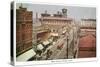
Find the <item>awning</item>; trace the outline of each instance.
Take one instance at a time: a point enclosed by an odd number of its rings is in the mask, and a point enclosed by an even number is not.
[[[47,41],[52,42],[53,39],[50,39]]]
[[[26,61],[37,54],[36,53],[33,49],[31,49],[29,50],[24,53],[20,55],[16,58],[16,61]]]
[[[42,50],[44,48],[42,44],[38,44],[40,45],[37,45],[37,50]]]
[[[58,36],[58,33],[51,33],[52,36]]]
[[[43,41],[43,45],[48,45],[50,43],[47,39],[46,41]]]

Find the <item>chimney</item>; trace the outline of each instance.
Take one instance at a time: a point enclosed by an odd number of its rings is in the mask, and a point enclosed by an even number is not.
[[[21,5],[18,7],[20,8],[24,7],[23,6],[21,2]]]
[[[36,22],[38,22],[38,13],[36,11]]]
[[[47,10],[45,10],[45,14],[47,14]]]
[[[43,17],[47,17],[52,16],[46,12],[48,11],[46,9],[44,14],[43,12],[41,15]]]
[[[60,13],[58,10],[57,12],[58,16]]]

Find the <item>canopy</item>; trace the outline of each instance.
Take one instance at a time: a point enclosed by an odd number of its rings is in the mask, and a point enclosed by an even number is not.
[[[50,43],[47,39],[46,41],[43,41],[43,45],[48,45]]]
[[[40,45],[37,45],[37,50],[42,50],[44,48],[42,44],[38,44]]]

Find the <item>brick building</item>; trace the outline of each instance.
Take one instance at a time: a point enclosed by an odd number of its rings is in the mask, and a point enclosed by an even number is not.
[[[32,21],[33,23],[32,16],[32,11],[27,11],[27,8],[23,8],[21,5],[18,10],[17,8],[16,10],[16,53],[17,57],[18,55],[23,53],[31,48],[32,48]]]
[[[79,56],[77,57],[82,58],[95,57],[96,57],[96,19],[82,19],[82,21],[80,23],[80,34],[79,47]]]
[[[60,35],[61,33],[65,27],[67,27],[73,23],[73,19],[72,18],[68,18],[67,15],[67,9],[62,9],[62,12],[58,11],[55,15],[54,13],[51,17],[51,14],[47,13],[47,11],[44,11],[46,12],[41,14],[41,18],[39,19],[42,25],[43,26],[44,26],[49,29],[52,31],[50,32],[59,32]]]

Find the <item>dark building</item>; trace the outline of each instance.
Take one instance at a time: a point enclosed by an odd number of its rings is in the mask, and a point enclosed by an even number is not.
[[[32,21],[33,23],[32,16],[32,11],[27,11],[27,8],[23,8],[21,5],[18,10],[17,8],[16,11],[16,53],[17,57],[18,55],[23,53],[28,50],[32,48]]]

